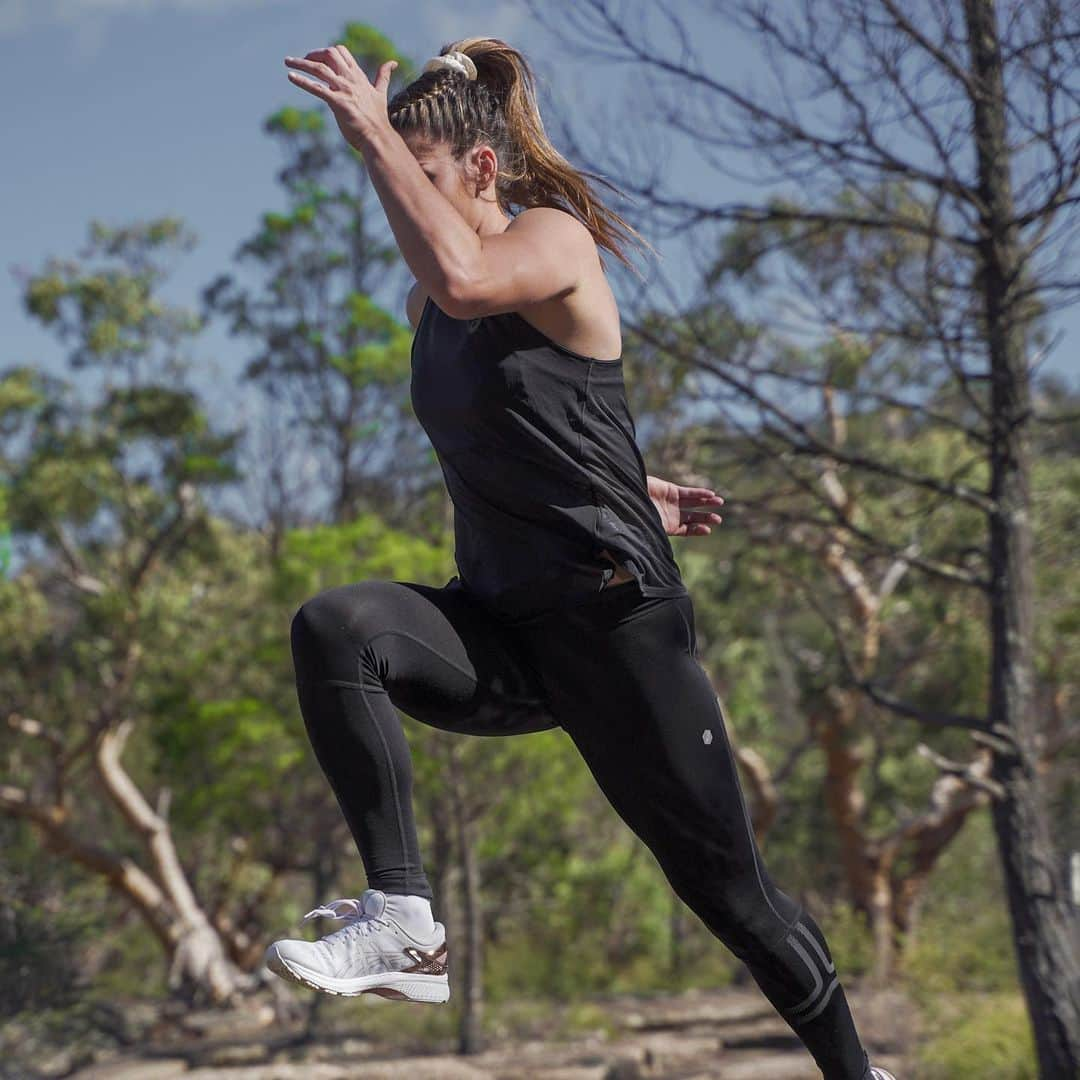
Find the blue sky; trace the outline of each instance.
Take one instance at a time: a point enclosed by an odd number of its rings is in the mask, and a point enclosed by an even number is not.
[[[514,42],[531,57],[545,91],[583,116],[622,118],[625,100],[648,91],[629,69],[598,69],[562,54],[551,34],[536,24],[520,0],[456,0],[452,5],[418,0],[367,0],[362,4],[332,0],[0,0],[0,85],[5,103],[4,165],[0,172],[2,272],[0,276],[0,319],[4,328],[0,365],[35,362],[56,370],[64,365],[61,345],[22,312],[14,268],[37,271],[49,255],[72,256],[83,244],[92,217],[114,225],[169,214],[181,216],[200,238],[197,248],[179,262],[164,292],[169,300],[196,308],[199,289],[231,263],[236,247],[254,231],[260,212],[282,205],[274,174],[280,163],[276,146],[260,129],[266,116],[285,103],[310,106],[318,101],[288,82],[282,58],[327,44],[350,19],[375,25],[418,62],[438,52],[443,42],[471,34],[491,34]],[[246,345],[211,327],[195,347],[201,376],[231,375],[243,365]],[[694,17],[694,43],[699,53],[729,65],[746,61],[719,18]],[[1058,320],[1066,335],[1047,366],[1076,376],[1080,313]],[[692,190],[696,178],[708,184],[710,198],[724,197],[717,178],[678,156],[671,165]],[[665,273],[679,273],[678,252],[651,238],[665,255]],[[646,275],[653,264],[638,262]]]
[[[433,4],[365,0],[364,4],[305,0],[0,0],[0,86],[8,103],[0,191],[5,212],[0,228],[0,317],[4,331],[0,368],[14,362],[42,363],[54,371],[63,367],[63,348],[22,311],[14,267],[38,271],[48,255],[69,256],[83,247],[93,217],[114,225],[171,214],[181,216],[200,239],[196,248],[177,263],[163,294],[172,302],[197,308],[199,289],[217,273],[236,267],[231,258],[241,242],[255,231],[260,213],[283,205],[274,174],[281,164],[278,148],[260,129],[265,117],[284,104],[319,105],[318,100],[288,82],[283,58],[329,44],[347,22],[361,17],[393,38],[407,55],[426,59],[444,42],[480,26],[496,36],[515,37],[527,17],[516,2]],[[203,376],[240,370],[246,346],[212,327],[199,340],[197,351]]]

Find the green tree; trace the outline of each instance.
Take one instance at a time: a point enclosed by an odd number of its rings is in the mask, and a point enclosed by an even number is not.
[[[157,293],[164,274],[160,261],[171,249],[188,247],[193,240],[174,219],[126,227],[92,226],[84,263],[56,259],[26,283],[24,300],[28,313],[70,345],[70,365],[99,382],[97,397],[83,402],[70,384],[25,367],[8,368],[0,381],[0,415],[4,474],[9,478],[7,511],[14,537],[26,545],[27,566],[1,586],[0,616],[6,625],[4,749],[12,766],[0,791],[0,810],[36,826],[47,848],[102,876],[140,915],[171,960],[171,986],[190,996],[226,1000],[243,984],[184,867],[163,805],[155,806],[122,760],[129,740],[144,731],[149,715],[142,682],[147,643],[158,615],[154,583],[183,552],[213,548],[202,496],[235,478],[232,460],[237,434],[214,431],[184,381],[184,344],[200,329],[197,317],[163,303]]]
[[[327,128],[326,108],[288,105],[268,116],[263,129],[280,145],[285,162],[279,173],[287,209],[262,213],[258,231],[240,246],[236,259],[258,271],[259,282],[251,286],[231,272],[218,275],[203,291],[204,310],[224,317],[233,336],[252,341],[256,351],[244,368],[244,379],[263,392],[272,424],[269,447],[252,448],[252,474],[268,470],[265,511],[272,536],[280,537],[286,527],[322,516],[343,523],[365,509],[377,509],[389,522],[416,524],[415,498],[430,489],[438,471],[409,404],[408,383],[412,334],[407,324],[375,303],[372,293],[386,286],[401,258],[380,227],[382,212],[368,182],[362,156],[342,141],[336,127]],[[394,79],[410,79],[414,68],[383,35],[363,24],[348,22],[339,38],[365,66],[393,57],[400,61]],[[439,502],[435,500],[435,528],[440,525]],[[310,484],[313,472],[327,482]]]

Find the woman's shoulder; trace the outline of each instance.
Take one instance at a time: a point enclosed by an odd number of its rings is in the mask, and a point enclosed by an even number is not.
[[[524,209],[514,216],[507,228],[532,233],[537,239],[547,243],[555,243],[564,248],[568,245],[577,245],[584,251],[596,249],[596,243],[592,234],[584,223],[567,210],[551,206],[537,206]]]

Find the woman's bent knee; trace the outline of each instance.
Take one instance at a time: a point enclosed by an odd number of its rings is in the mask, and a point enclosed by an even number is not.
[[[397,593],[404,587],[395,582],[375,579],[329,588],[306,600],[294,614],[290,628],[290,640],[298,678],[303,670],[306,677],[356,679],[356,661],[372,638],[394,625]]]

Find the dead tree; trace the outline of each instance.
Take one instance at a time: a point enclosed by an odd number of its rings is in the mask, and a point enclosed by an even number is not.
[[[650,116],[667,136],[685,136],[710,168],[754,181],[749,199],[712,202],[669,190],[656,167],[641,181],[574,145],[574,157],[645,202],[653,232],[689,233],[701,244],[709,226],[742,226],[721,259],[710,258],[701,295],[680,308],[680,333],[657,341],[656,320],[632,319],[627,329],[653,334],[651,342],[706,374],[735,424],[756,411],[752,435],[811,480],[823,519],[844,523],[814,477],[822,462],[973,513],[981,520],[982,550],[951,560],[909,551],[907,565],[932,580],[971,587],[984,599],[990,645],[985,705],[978,715],[954,714],[913,701],[868,677],[854,682],[879,706],[933,728],[967,727],[990,760],[991,810],[1012,922],[1020,979],[1033,1025],[1041,1076],[1071,1076],[1080,1071],[1080,967],[1076,920],[1046,809],[1033,651],[1030,444],[1035,423],[1031,386],[1039,342],[1039,321],[1080,291],[1066,263],[1080,214],[1080,8],[1056,0],[807,0],[718,0],[705,15],[764,51],[753,85],[696,54],[690,18],[650,5],[586,0],[562,11],[558,29],[570,50],[599,61],[635,65],[635,131],[650,139]],[[808,312],[834,342],[848,334],[868,348],[845,392],[855,404],[959,432],[963,445],[953,459],[932,468],[878,452],[872,444],[836,446],[821,413],[806,408],[806,391],[819,390],[833,375],[766,359],[749,347],[738,362],[718,348],[716,284],[739,262],[744,276],[777,252],[820,255],[854,237],[863,256],[875,249],[873,268],[850,263],[841,288],[815,290],[822,307]],[[880,530],[857,531],[849,533],[866,550],[897,558],[905,546]],[[798,278],[788,281],[788,315],[800,301]],[[532,2],[539,19],[551,12]]]

